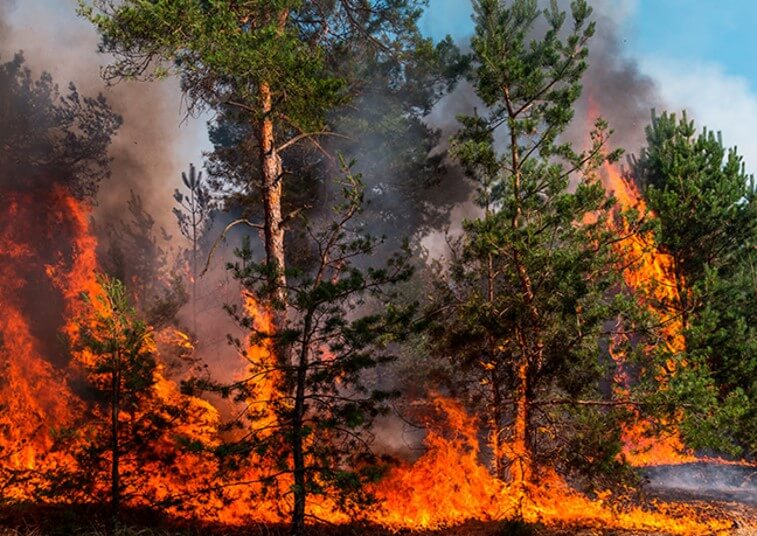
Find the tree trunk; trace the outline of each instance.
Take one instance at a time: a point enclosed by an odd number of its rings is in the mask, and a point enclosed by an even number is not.
[[[516,381],[515,398],[515,414],[513,440],[512,446],[513,456],[511,473],[512,479],[518,489],[524,488],[532,480],[532,458],[529,441],[529,409],[530,401],[528,395],[528,381],[529,367],[528,358],[522,357],[518,365]]]
[[[295,401],[292,428],[292,444],[294,479],[294,506],[292,514],[292,536],[304,536],[305,532],[306,490],[306,472],[303,439],[303,428],[305,412],[305,399],[308,362],[309,340],[312,318],[310,311],[304,320],[302,345],[298,362],[295,393]]]
[[[513,427],[511,476],[518,499],[518,516],[522,517],[524,501],[528,493],[528,485],[533,480],[533,459],[529,437],[530,421],[529,378],[531,374],[531,356],[536,357],[535,367],[537,371],[541,368],[542,350],[538,332],[533,332],[530,336],[536,339],[533,346],[525,332],[527,328],[522,325],[516,332],[520,353],[514,367],[515,377],[515,418]],[[522,259],[520,250],[516,245],[512,250],[512,256],[520,283],[523,300],[529,312],[529,319],[522,318],[521,322],[528,322],[532,330],[538,330],[539,313],[534,304],[535,296],[528,268]],[[513,170],[512,184],[515,207],[511,223],[514,234],[520,228],[522,215],[521,196],[522,163],[516,132],[511,127],[510,132],[511,165]],[[517,117],[510,100],[509,87],[504,87],[504,92],[508,113],[511,120],[515,121]],[[531,352],[533,347],[537,348],[535,355]]]
[[[193,185],[190,192],[192,223],[192,314],[193,330],[194,336],[197,336],[197,279],[198,275],[197,258],[197,254],[198,234],[197,230],[199,224],[196,219],[197,215],[195,189],[196,185]]]
[[[491,444],[495,473],[498,479],[505,479],[505,470],[506,466],[505,459],[505,452],[503,452],[502,444],[503,402],[500,387],[496,373],[496,369],[492,369],[490,376],[492,391],[493,407],[491,413],[490,427],[491,431]]]
[[[111,532],[115,532],[116,527],[118,520],[120,505],[120,476],[119,465],[120,457],[118,436],[119,432],[120,392],[120,356],[116,352],[112,377],[111,432]]]
[[[283,220],[281,204],[283,188],[281,159],[276,149],[272,111],[273,107],[271,87],[265,83],[260,85],[260,94],[263,116],[259,129],[264,215],[264,235],[266,255],[268,266],[272,270],[269,280],[270,285],[274,291],[274,297],[280,307],[286,304],[286,287]]]

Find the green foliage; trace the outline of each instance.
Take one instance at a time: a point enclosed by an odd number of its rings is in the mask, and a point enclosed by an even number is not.
[[[271,461],[270,474],[264,493],[277,498],[292,492],[296,498],[324,494],[337,508],[354,513],[373,500],[362,485],[376,480],[382,471],[381,459],[371,451],[371,426],[375,418],[387,411],[386,403],[397,394],[376,384],[372,374],[378,367],[393,360],[392,344],[403,340],[412,328],[415,306],[402,306],[397,285],[408,280],[412,273],[405,250],[393,256],[381,267],[368,262],[379,242],[353,224],[362,207],[363,189],[359,176],[352,175],[345,163],[345,176],[340,185],[344,201],[334,207],[332,217],[319,223],[303,222],[302,232],[318,261],[307,269],[289,270],[288,274],[286,321],[276,331],[260,320],[267,312],[261,304],[254,318],[234,305],[227,308],[243,327],[252,331],[248,341],[231,340],[249,364],[247,375],[230,386],[196,380],[186,387],[213,389],[247,404],[248,409],[240,426],[246,431],[243,441],[223,445],[221,454],[228,458],[251,458]],[[239,260],[228,268],[260,304],[278,290],[270,287],[267,265],[255,262],[247,241],[237,252]],[[291,491],[273,484],[283,476],[295,479]],[[227,461],[234,468],[243,462]]]
[[[424,202],[425,187],[439,179],[444,155],[427,156],[438,141],[438,133],[428,128],[421,119],[459,74],[464,60],[449,38],[436,45],[420,34],[417,25],[425,0],[303,2],[299,0],[268,2],[248,0],[242,2],[186,0],[163,2],[80,0],[80,13],[94,23],[102,35],[101,50],[113,54],[116,60],[104,71],[107,79],[160,77],[172,73],[179,73],[191,109],[211,107],[217,114],[211,124],[210,136],[215,148],[209,159],[209,174],[216,189],[224,194],[229,207],[241,207],[248,219],[259,220],[262,205],[258,187],[261,178],[259,126],[264,113],[260,93],[262,85],[272,90],[272,109],[268,116],[274,122],[276,145],[282,149],[284,179],[283,214],[311,211],[329,196],[329,178],[340,171],[333,155],[340,152],[367,164],[361,171],[369,184],[381,183],[374,196],[371,217],[381,223],[402,218],[403,234],[411,234],[415,227],[444,217],[447,211]],[[300,248],[291,235],[289,252]],[[406,200],[406,208],[396,210],[397,200]]]
[[[309,23],[301,22],[299,10],[304,9],[302,0],[278,0],[274,2],[247,0],[243,2],[183,0],[167,2],[145,2],[134,0],[116,3],[106,0],[84,1],[80,1],[80,13],[93,22],[103,36],[102,49],[115,55],[116,61],[105,71],[105,76],[111,78],[159,77],[172,71],[180,72],[193,103],[202,106],[218,104],[230,87],[257,121],[262,118],[262,106],[258,101],[260,84],[266,84],[272,88],[274,101],[278,103],[276,113],[306,131],[319,129],[323,119],[323,111],[338,103],[343,97],[344,90],[342,81],[326,74],[324,53],[319,46],[312,46],[300,33],[308,31]],[[291,14],[281,29],[281,16]],[[321,29],[310,28],[309,34]]]
[[[439,274],[438,291],[430,307],[442,313],[430,336],[432,350],[456,362],[471,401],[482,414],[491,434],[506,442],[511,435],[520,364],[528,363],[526,396],[530,414],[529,447],[537,459],[563,468],[619,469],[613,460],[619,449],[618,426],[626,408],[608,404],[615,364],[601,349],[615,329],[633,330],[644,319],[633,300],[621,291],[616,234],[612,229],[613,206],[596,174],[604,162],[618,158],[619,153],[606,153],[607,124],[598,119],[587,150],[579,153],[559,138],[573,117],[573,107],[581,92],[580,79],[586,68],[587,44],[595,29],[586,2],[573,2],[570,26],[555,4],[542,12],[535,1],[518,0],[505,4],[496,0],[482,0],[475,3],[476,32],[472,39],[473,63],[471,81],[487,107],[484,114],[460,117],[461,129],[452,141],[452,150],[467,178],[475,184],[480,217],[464,221],[462,235],[453,242],[452,261]],[[540,34],[536,29],[538,20],[547,28]],[[625,348],[631,360],[632,348]]]
[[[659,116],[653,113],[651,125],[646,128],[647,145],[633,163],[650,207],[654,211],[659,227],[657,238],[660,248],[672,256],[677,295],[661,306],[683,322],[686,345],[685,354],[678,357],[685,372],[678,375],[673,386],[687,402],[684,429],[687,441],[695,448],[708,447],[735,454],[741,446],[752,457],[757,451],[753,424],[757,410],[755,377],[757,373],[757,334],[754,302],[757,290],[754,266],[757,235],[757,191],[752,177],[746,175],[742,159],[735,148],[725,149],[721,136],[705,129],[699,134],[684,113],[680,120],[673,114],[664,113]]]
[[[653,113],[651,124],[646,128],[647,145],[634,162],[634,171],[642,185],[650,207],[656,214],[660,224],[658,243],[663,250],[671,254],[680,265],[679,274],[699,281],[705,277],[705,267],[727,269],[737,253],[754,234],[754,201],[756,193],[753,179],[746,175],[742,158],[735,148],[725,149],[721,136],[705,129],[697,135],[693,121],[689,121],[685,113],[678,120],[674,114],[663,113],[660,117]]]
[[[87,312],[80,325],[81,346],[96,356],[92,363],[86,363],[92,378],[92,387],[103,395],[104,399],[110,402],[116,394],[112,380],[117,373],[123,384],[116,385],[123,408],[135,408],[138,403],[139,395],[154,385],[154,372],[157,365],[155,359],[151,328],[138,317],[136,311],[129,301],[125,286],[121,281],[100,276],[98,281],[103,291],[102,296],[85,294],[83,298],[87,307]]]
[[[302,212],[312,219],[324,216],[323,208],[335,194],[330,188],[332,176],[339,172],[336,154],[344,154],[358,163],[356,168],[367,185],[366,209],[360,217],[376,227],[391,224],[399,236],[410,236],[416,228],[438,222],[447,216],[449,207],[464,196],[428,203],[428,188],[440,180],[443,169],[444,152],[429,154],[439,142],[439,134],[423,121],[431,108],[459,76],[464,59],[449,38],[436,45],[420,35],[416,24],[424,2],[414,1],[364,2],[360,8],[347,2],[309,3],[303,9],[317,11],[311,17],[321,24],[341,28],[339,34],[321,43],[327,58],[325,70],[345,83],[345,100],[326,111],[321,136],[288,146],[281,154],[285,175],[282,206],[285,214]],[[261,173],[257,161],[249,157],[258,151],[258,141],[246,110],[224,103],[210,126],[210,139],[215,147],[208,160],[208,173],[214,187],[226,195],[227,206],[242,209],[248,219],[261,220],[262,202],[257,186]],[[301,248],[295,232],[288,236],[289,262],[302,262],[295,253]],[[284,141],[302,133],[290,125],[278,123],[277,136]],[[391,235],[386,245],[388,249],[400,247]]]

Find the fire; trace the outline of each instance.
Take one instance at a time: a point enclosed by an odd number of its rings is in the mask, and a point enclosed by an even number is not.
[[[460,405],[449,399],[435,396],[432,403],[446,420],[443,427],[431,427],[425,440],[426,453],[414,463],[397,468],[377,487],[376,494],[383,502],[383,508],[372,518],[377,523],[395,528],[416,528],[427,529],[457,524],[472,519],[503,519],[514,507],[513,501],[507,497],[505,483],[498,479],[481,463],[476,420],[469,417]]]
[[[682,322],[679,316],[668,314],[658,305],[677,301],[679,289],[683,282],[676,283],[673,268],[673,259],[656,248],[651,233],[637,233],[626,224],[625,228],[618,230],[629,237],[620,244],[627,263],[623,271],[624,278],[629,287],[643,294],[658,314],[664,338],[663,342],[671,352],[681,352],[685,347]],[[637,467],[655,465],[688,463],[698,460],[684,445],[675,427],[662,433],[653,433],[649,422],[640,420],[625,429],[623,434],[624,448],[623,454],[628,462]],[[607,192],[613,194],[622,210],[635,209],[642,219],[652,215],[635,184],[623,177],[617,166],[606,164],[602,178]],[[613,355],[622,370],[623,355]],[[665,371],[658,371],[659,376],[664,386]]]
[[[73,470],[76,462],[66,450],[56,448],[56,435],[59,430],[80,430],[83,439],[87,432],[80,421],[83,415],[96,410],[73,389],[70,382],[78,377],[80,365],[90,363],[93,357],[84,351],[69,352],[80,335],[79,318],[86,313],[82,293],[95,297],[104,294],[95,276],[97,270],[96,241],[89,228],[89,209],[61,187],[55,186],[49,190],[29,192],[5,192],[10,208],[0,215],[0,300],[4,312],[0,316],[0,357],[4,371],[0,392],[4,405],[0,418],[0,465],[6,497],[34,501],[44,473],[59,469]],[[211,468],[197,455],[179,453],[172,438],[166,436],[155,440],[153,459],[168,454],[175,462],[175,470],[169,474],[145,460],[139,460],[141,474],[148,476],[138,494],[162,500],[199,486],[204,471]],[[155,379],[154,391],[160,400],[176,405],[183,404],[189,417],[172,431],[193,440],[208,442],[217,441],[218,413],[209,403],[181,395],[175,383],[167,379],[159,366]],[[54,499],[65,502],[72,499],[65,496]],[[52,345],[59,338],[68,342]]]
[[[97,280],[96,240],[89,230],[89,210],[60,187],[44,192],[7,192],[8,208],[0,217],[0,361],[3,368],[0,392],[4,405],[0,415],[0,478],[5,479],[5,497],[21,500],[37,500],[35,493],[44,471],[74,468],[75,460],[56,447],[56,430],[78,427],[92,404],[70,386],[72,381],[92,356],[49,343],[59,333],[72,342],[80,336],[78,319],[87,314],[80,296],[84,292],[96,297],[104,292]],[[362,513],[366,520],[391,530],[440,528],[471,520],[492,521],[520,518],[553,526],[611,527],[638,530],[661,530],[673,534],[723,534],[731,527],[729,521],[708,517],[692,508],[658,504],[655,509],[621,508],[608,491],[593,499],[574,491],[558,474],[547,468],[538,470],[524,492],[494,476],[484,459],[479,423],[455,401],[436,395],[430,399],[441,420],[429,424],[424,453],[417,461],[396,466],[372,490],[380,503]],[[150,506],[147,496],[159,501],[180,497],[184,508],[168,507],[172,515],[233,524],[286,521],[290,507],[291,476],[284,474],[270,480],[274,462],[252,453],[235,474],[222,476],[218,462],[206,454],[181,451],[173,436],[181,436],[211,448],[221,443],[220,412],[215,403],[181,394],[161,364],[156,373],[154,391],[160,401],[185,407],[187,416],[168,434],[159,436],[150,447],[154,455],[129,467],[145,476],[140,492],[128,500],[131,506]],[[252,426],[265,427],[275,422],[270,402],[281,398],[281,381],[275,374],[256,375],[254,399],[238,403],[260,410]],[[276,359],[268,338],[253,339],[246,347],[241,374],[249,374]],[[340,525],[352,521],[325,496],[309,497],[308,515]],[[257,332],[272,333],[272,317],[250,293],[242,293],[243,304]],[[193,340],[181,331],[160,333],[161,343],[192,352]],[[643,266],[657,276],[668,274],[665,258],[656,253]],[[626,182],[613,186],[640,207],[641,200]],[[642,239],[630,245],[643,258],[650,251]],[[653,463],[660,463],[662,454],[656,450],[643,453]],[[265,485],[276,486],[280,492],[274,499],[264,493]],[[645,430],[629,429],[626,438],[642,438]],[[157,459],[172,459],[171,471],[166,471]],[[667,445],[683,456],[674,436]],[[627,456],[646,447],[635,442]],[[639,273],[627,274],[634,281],[644,281]],[[681,342],[673,328],[670,344]],[[644,465],[640,453],[633,463]],[[623,180],[612,174],[608,180]]]
[[[0,303],[2,310],[0,317],[0,357],[3,369],[0,397],[4,407],[0,415],[0,445],[4,477],[13,482],[18,481],[13,475],[24,470],[39,470],[46,464],[55,466],[63,461],[49,452],[53,445],[52,428],[65,426],[80,407],[80,402],[59,380],[59,372],[45,354],[58,349],[40,338],[38,328],[31,321],[29,312],[40,298],[35,292],[54,290],[52,286],[44,286],[47,266],[37,250],[41,245],[33,243],[33,232],[39,233],[42,247],[49,247],[50,261],[63,256],[63,252],[54,250],[53,228],[62,224],[63,213],[50,210],[66,197],[61,191],[53,190],[48,197],[49,204],[42,203],[30,192],[11,193],[6,197],[8,209],[0,215],[0,270]],[[23,491],[12,485],[7,491],[12,498],[23,498]],[[18,222],[37,222],[38,226],[31,229]],[[38,211],[44,211],[48,221],[40,221]],[[60,306],[60,302],[50,301],[44,305],[51,307]],[[24,479],[23,483],[28,486],[34,483]]]
[[[383,500],[383,507],[371,516],[371,520],[394,530],[409,529],[433,529],[455,525],[471,520],[488,521],[514,519],[520,515],[524,521],[560,527],[613,528],[630,530],[663,531],[667,534],[727,534],[732,526],[729,521],[712,518],[692,508],[657,503],[655,511],[638,508],[623,508],[615,506],[610,492],[601,493],[595,501],[575,491],[554,470],[543,468],[528,486],[525,502],[519,504],[519,493],[506,483],[496,478],[481,461],[477,422],[456,402],[439,396],[433,396],[433,404],[444,417],[443,423],[430,428],[425,442],[427,450],[416,462],[396,469],[377,487],[376,495]]]

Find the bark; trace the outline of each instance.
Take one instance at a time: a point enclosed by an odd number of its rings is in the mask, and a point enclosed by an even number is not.
[[[264,237],[267,262],[272,271],[269,282],[272,288],[275,289],[274,296],[280,307],[286,304],[286,288],[284,237],[285,233],[281,205],[283,188],[281,159],[276,149],[275,141],[274,124],[272,116],[273,107],[271,87],[267,84],[262,83],[259,90],[263,116],[259,128],[264,216]]]
[[[521,359],[518,366],[516,380],[516,406],[512,449],[513,456],[511,472],[512,479],[518,490],[525,490],[526,485],[532,480],[533,470],[533,461],[530,448],[529,433],[529,422],[530,416],[529,411],[530,401],[528,395],[528,386],[529,364],[527,359]]]
[[[294,506],[292,514],[292,536],[303,536],[305,532],[306,492],[306,471],[303,438],[303,428],[305,412],[305,399],[308,362],[309,340],[312,322],[312,315],[309,311],[304,321],[302,345],[297,366],[297,372],[295,392],[295,401],[293,418],[292,443],[294,478]]]
[[[502,426],[504,413],[503,400],[499,383],[495,370],[492,370],[490,377],[492,387],[493,405],[490,424],[491,431],[491,445],[494,461],[494,468],[496,476],[501,479],[505,479],[505,454],[502,447]]]
[[[115,530],[118,518],[120,506],[120,472],[119,467],[120,457],[118,436],[119,432],[120,392],[120,357],[117,352],[114,356],[114,369],[111,381],[112,396],[111,413],[111,530]]]
[[[543,350],[538,331],[539,313],[534,303],[535,299],[532,283],[527,265],[523,262],[519,246],[515,245],[512,250],[513,263],[520,283],[521,295],[529,313],[527,321],[524,317],[520,322],[528,322],[528,326],[521,325],[515,332],[520,352],[514,365],[515,381],[515,416],[513,428],[511,477],[518,495],[519,509],[522,513],[522,506],[528,492],[527,488],[533,477],[533,458],[529,435],[530,428],[529,395],[530,376],[534,373],[532,369],[532,361],[537,371],[541,366]],[[520,228],[522,215],[521,198],[522,164],[517,135],[511,127],[510,140],[513,196],[515,200],[515,209],[511,223],[514,234]],[[517,121],[517,113],[513,108],[508,86],[504,86],[503,91],[510,121]],[[530,342],[529,337],[536,339]],[[527,329],[532,334],[526,334]]]

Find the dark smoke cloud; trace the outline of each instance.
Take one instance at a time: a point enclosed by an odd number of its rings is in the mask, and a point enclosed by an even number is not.
[[[19,3],[12,0],[0,0],[0,59],[6,61],[22,49],[28,66],[37,76],[43,71],[50,72],[57,83],[63,88],[72,80],[83,95],[105,94],[114,111],[123,116],[124,122],[111,147],[112,177],[101,185],[95,216],[98,223],[107,223],[125,213],[130,189],[142,196],[146,208],[159,224],[173,231],[174,223],[170,208],[173,203],[172,192],[179,184],[179,174],[193,158],[199,162],[204,126],[193,120],[182,125],[183,113],[178,81],[170,80],[160,83],[121,83],[108,88],[100,77],[100,68],[108,62],[108,58],[97,53],[98,36],[90,24],[76,16],[76,0],[67,0],[53,3],[42,0],[25,0]]]
[[[622,147],[628,152],[637,152],[644,142],[644,128],[650,121],[651,108],[662,108],[663,104],[654,81],[648,76],[641,72],[637,63],[624,54],[621,37],[621,32],[617,22],[599,12],[597,16],[597,32],[590,44],[589,68],[584,78],[584,91],[578,107],[576,119],[569,133],[572,139],[579,140],[579,135],[582,131],[585,140],[589,125],[594,118],[588,118],[590,102],[609,124],[614,133],[610,143],[615,147]]]

